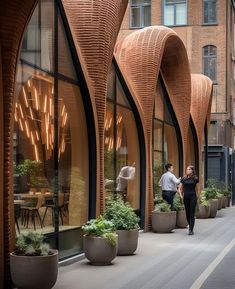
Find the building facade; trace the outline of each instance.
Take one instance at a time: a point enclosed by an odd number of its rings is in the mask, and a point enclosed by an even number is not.
[[[235,147],[235,132],[234,128],[235,102],[235,77],[234,54],[235,44],[234,40],[235,6],[233,0],[226,1],[220,0],[155,0],[141,1],[130,0],[120,31],[119,36],[121,38],[131,33],[135,30],[152,25],[163,25],[172,28],[179,36],[182,40],[186,48],[190,66],[191,72],[196,74],[201,73],[209,77],[213,82],[213,93],[211,111],[211,119],[209,133],[208,142],[211,147],[209,151],[209,177],[217,178],[229,185],[233,182],[231,172],[230,166],[233,166],[233,151]],[[221,162],[230,164],[228,165],[219,166]],[[217,171],[213,168],[217,166]],[[218,158],[214,157],[217,153]]]
[[[169,28],[158,26],[153,26],[121,35],[117,41],[118,34],[127,5],[127,1],[115,0],[80,1],[60,0],[26,1],[3,2],[0,17],[0,119],[1,148],[0,153],[0,288],[10,288],[9,254],[14,248],[17,233],[33,229],[43,232],[51,245],[59,250],[60,260],[82,253],[82,224],[104,212],[105,208],[105,197],[117,193],[121,194],[124,200],[129,202],[141,219],[140,227],[146,231],[150,230],[150,219],[155,197],[158,192],[156,184],[165,163],[173,162],[177,176],[182,176],[185,167],[189,162],[195,166],[200,177],[201,186],[203,186],[205,155],[203,147],[207,148],[207,131],[211,102],[212,84],[208,77],[197,74],[191,75],[187,53],[183,42],[176,32]],[[147,0],[145,5],[135,8],[147,13],[141,25],[149,24],[149,4]]]

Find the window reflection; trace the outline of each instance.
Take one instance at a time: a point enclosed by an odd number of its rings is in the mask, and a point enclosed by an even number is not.
[[[178,142],[175,128],[173,119],[169,109],[169,105],[167,101],[167,96],[163,89],[163,85],[160,79],[157,83],[157,91],[154,102],[154,111],[153,134],[153,184],[154,194],[158,199],[161,198],[161,190],[158,184],[159,180],[161,176],[164,171],[164,165],[167,163],[172,163],[174,167],[174,173],[177,177],[179,174],[179,153]]]
[[[113,83],[117,90],[113,93],[113,89],[108,89],[108,98],[105,121],[105,137],[104,142],[105,146],[104,163],[104,170],[106,195],[120,194],[124,200],[129,202],[133,208],[138,209],[140,208],[140,166],[139,149],[138,136],[135,119],[132,111],[119,81],[115,76],[114,68],[113,67],[109,79]]]
[[[88,220],[89,194],[89,179],[88,140],[86,119],[81,92],[73,65],[68,43],[60,14],[58,12],[58,32],[54,28],[54,0],[41,0],[36,7],[25,33],[20,58],[17,69],[17,79],[15,91],[15,96],[13,138],[14,168],[14,201],[16,229],[18,233],[34,229],[46,233],[57,233],[50,235],[51,241],[55,243],[55,238],[60,239],[60,258],[70,256],[81,251],[81,225]],[[56,60],[54,53],[54,41],[58,41],[58,49]],[[53,72],[55,60],[58,64],[58,72]]]

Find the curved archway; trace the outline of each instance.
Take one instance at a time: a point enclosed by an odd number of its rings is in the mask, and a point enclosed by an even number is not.
[[[200,188],[202,185],[202,172],[200,169],[202,166],[202,157],[203,135],[206,127],[208,127],[208,121],[210,118],[210,113],[212,97],[212,81],[207,77],[203,75],[196,74],[192,74],[191,77],[192,88],[191,105],[190,109],[193,123],[195,127],[196,132],[198,141],[199,163],[199,168],[198,172],[200,184]]]
[[[152,130],[153,108],[153,103],[156,92],[156,80],[161,69],[163,79],[171,102],[174,109],[182,137],[184,162],[186,158],[186,143],[188,130],[190,101],[191,99],[191,85],[189,65],[186,50],[182,42],[175,32],[169,28],[158,26],[153,26],[134,32],[123,39],[118,43],[115,49],[115,57],[119,66],[124,79],[133,95],[138,101],[143,112],[144,118],[144,129],[146,144],[147,155],[146,162],[146,212],[148,212],[146,219],[145,228],[147,229],[150,224],[150,214],[153,207],[152,161]]]

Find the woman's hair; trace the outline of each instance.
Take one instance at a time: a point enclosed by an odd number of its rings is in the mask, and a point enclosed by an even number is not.
[[[195,174],[195,171],[194,166],[190,165],[188,165],[187,168],[190,168],[192,171],[193,172],[189,175],[186,174],[184,177],[185,178],[189,178],[187,177],[193,178],[197,178]]]

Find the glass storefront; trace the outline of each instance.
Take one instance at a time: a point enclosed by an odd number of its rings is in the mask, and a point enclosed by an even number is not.
[[[188,133],[187,144],[187,149],[186,162],[186,166],[191,165],[195,167],[196,163],[195,165],[195,147],[193,134],[191,125],[189,125]]]
[[[88,220],[89,196],[89,162],[87,124],[81,91],[74,67],[62,20],[58,8],[54,6],[54,1],[42,0],[38,4],[27,27],[23,41],[17,72],[16,91],[14,114],[13,148],[14,162],[14,197],[15,219],[17,231],[23,232],[33,229],[45,233],[48,237],[60,250],[60,259],[76,254],[82,250],[81,225]],[[54,15],[58,21],[54,25]]]
[[[168,163],[172,163],[174,167],[174,173],[178,178],[179,174],[179,164],[180,160],[179,151],[179,146],[177,136],[178,131],[175,126],[176,120],[174,115],[171,109],[170,102],[167,94],[164,88],[163,82],[160,77],[157,82],[157,90],[154,102],[154,109],[153,132],[153,180],[154,196],[161,199],[161,190],[158,184],[161,175],[165,172],[164,165]]]
[[[104,156],[104,171],[106,196],[118,194],[126,201],[128,201],[135,210],[140,210],[140,154],[138,133],[135,118],[132,109],[116,74],[114,67],[112,67],[109,77],[108,86],[108,95],[106,111],[104,143],[105,147]]]

